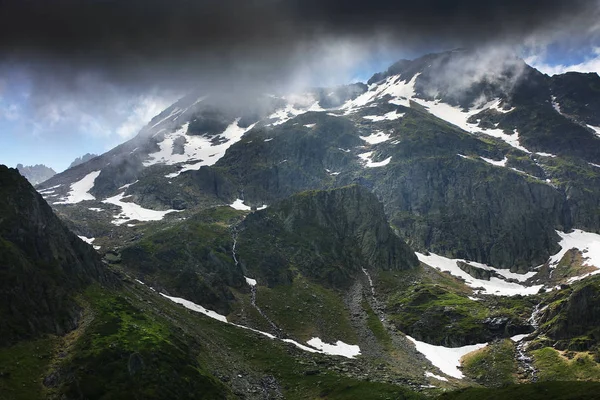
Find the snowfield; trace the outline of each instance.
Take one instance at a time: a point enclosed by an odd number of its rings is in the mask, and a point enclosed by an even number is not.
[[[180,210],[174,210],[158,211],[144,208],[134,203],[121,201],[125,196],[125,191],[115,196],[103,200],[103,203],[108,203],[121,207],[121,213],[116,216],[112,223],[115,225],[121,225],[125,223],[130,222],[133,220],[137,220],[141,222],[162,220],[166,214],[174,212],[180,212]]]
[[[54,202],[53,204],[73,204],[88,200],[95,200],[95,197],[91,194],[89,192],[93,187],[96,178],[100,175],[101,171],[94,171],[84,176],[81,180],[71,184],[70,192],[68,193],[67,197],[62,199],[58,202]]]
[[[376,162],[371,159],[373,152],[366,152],[368,153],[359,154],[358,157],[362,160],[364,168],[373,168],[380,167],[388,165],[391,161],[392,157],[388,157],[388,158],[382,161]]]
[[[506,296],[536,294],[543,285],[527,286],[516,283],[508,282],[502,279],[495,277],[491,277],[489,281],[474,278],[466,272],[458,267],[457,261],[461,261],[482,269],[493,271],[507,279],[514,279],[523,282],[535,275],[535,272],[530,272],[526,274],[517,274],[504,269],[498,269],[482,264],[470,261],[457,259],[451,259],[431,253],[428,256],[420,253],[416,253],[420,261],[433,267],[441,271],[448,271],[450,274],[463,279],[467,285],[475,289],[481,288],[479,293]]]
[[[204,166],[214,165],[219,159],[223,157],[227,149],[232,145],[240,140],[245,133],[253,128],[254,124],[245,129],[238,126],[239,119],[236,119],[219,135],[209,138],[205,136],[191,135],[186,134],[190,123],[184,124],[181,128],[171,133],[165,135],[163,140],[158,144],[159,151],[149,154],[147,160],[143,163],[146,167],[157,164],[176,165],[181,165],[181,169],[177,172],[166,175],[167,178],[172,178],[177,176],[183,172],[191,170],[197,170]],[[183,154],[177,154],[173,153],[176,140],[183,140],[185,141],[183,147]],[[218,139],[217,143],[213,143],[213,139]]]
[[[358,355],[360,355],[360,350],[359,346],[353,345],[349,345],[341,341],[338,341],[334,344],[328,344],[324,342],[318,337],[314,337],[308,341],[307,340],[307,344],[322,351],[323,353],[331,355],[338,355],[343,356],[347,358],[353,358]]]
[[[461,379],[464,377],[462,373],[458,368],[460,365],[460,359],[467,354],[480,349],[486,347],[488,343],[471,345],[455,348],[450,348],[442,346],[437,346],[418,341],[410,336],[405,336],[415,344],[417,350],[424,355],[432,364],[438,368],[445,374],[454,378]]]
[[[390,135],[382,131],[377,131],[370,134],[372,135],[366,136],[360,136],[360,140],[361,139],[370,144],[375,144],[382,143],[389,140],[391,137]]]

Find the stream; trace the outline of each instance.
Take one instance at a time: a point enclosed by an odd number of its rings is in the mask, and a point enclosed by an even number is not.
[[[242,273],[247,283],[250,287],[251,291],[251,304],[254,309],[266,320],[271,327],[274,334],[277,338],[284,338],[283,332],[261,309],[256,303],[257,287],[257,281],[253,279],[246,276],[245,272],[239,263],[236,250],[237,245],[238,231],[236,225],[232,225],[231,229],[232,231],[232,239],[233,243],[232,248],[232,257],[236,266],[240,266],[242,269]]]

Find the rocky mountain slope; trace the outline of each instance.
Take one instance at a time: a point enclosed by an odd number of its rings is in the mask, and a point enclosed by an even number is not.
[[[77,326],[81,316],[81,308],[75,300],[76,294],[93,282],[105,284],[110,283],[109,274],[101,263],[99,255],[88,245],[67,229],[33,187],[15,170],[0,166],[0,188],[1,193],[0,208],[0,262],[2,266],[0,284],[0,314],[3,322],[0,328],[0,344],[4,345],[16,342],[20,339],[37,337],[43,334],[63,334]]]
[[[549,380],[600,380],[595,296],[600,262],[600,108],[599,76],[573,73],[548,77],[516,58],[493,59],[478,51],[457,50],[398,62],[363,84],[310,90],[298,95],[191,93],[157,116],[133,139],[104,154],[62,172],[36,188],[67,226],[97,249],[109,269],[121,275],[124,289],[119,292],[89,292],[85,295],[100,321],[90,332],[98,334],[84,343],[73,381],[60,372],[53,387],[76,398],[74,382],[93,382],[100,394],[113,372],[93,373],[104,333],[120,347],[108,356],[127,392],[139,389],[173,360],[152,357],[142,338],[175,355],[201,375],[202,386],[224,397],[273,398],[369,398],[394,396],[438,396],[446,389],[477,385],[492,387],[542,381],[530,391],[551,386]],[[149,358],[157,362],[141,382],[131,378]],[[512,386],[495,393],[528,393],[530,387]],[[178,371],[172,382],[196,378],[192,371]],[[145,334],[137,334],[131,320],[141,319]],[[569,392],[575,395],[587,389],[574,383]],[[178,389],[170,397],[185,397]],[[148,392],[157,398],[167,392]]]

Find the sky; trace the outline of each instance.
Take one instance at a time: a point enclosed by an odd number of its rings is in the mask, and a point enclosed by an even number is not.
[[[326,86],[366,80],[399,59],[411,59],[427,53],[465,47],[515,52],[543,73],[554,74],[571,71],[600,73],[600,0],[410,0],[140,0],[1,0],[0,5],[0,162],[10,166],[42,163],[61,172],[73,159],[86,153],[101,153],[134,136],[145,123],[191,89],[201,90],[293,92],[308,86]]]

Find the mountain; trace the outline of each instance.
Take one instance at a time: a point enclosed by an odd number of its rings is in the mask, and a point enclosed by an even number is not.
[[[24,166],[21,164],[17,164],[17,169],[21,175],[23,175],[32,185],[36,185],[41,183],[49,179],[57,173],[54,170],[42,164],[38,164],[33,166]]]
[[[68,168],[72,168],[83,163],[88,161],[98,156],[96,154],[86,153],[86,154],[80,157],[78,157],[72,162]]]
[[[568,388],[573,397],[594,388],[575,382],[555,385],[554,381],[600,380],[596,299],[600,261],[600,166],[599,77],[595,74],[544,75],[516,57],[462,49],[399,61],[363,84],[311,89],[292,95],[239,92],[192,92],[151,120],[136,137],[99,156],[67,170],[38,186],[39,192],[69,229],[95,246],[108,270],[120,277],[122,289],[87,290],[83,296],[98,317],[75,354],[75,362],[67,361],[52,387],[68,397],[99,397],[121,386],[128,395],[148,386],[147,397],[182,397],[208,388],[205,397],[292,398],[360,398],[437,396],[442,390],[481,385],[491,388],[488,396]],[[162,372],[169,371],[163,393],[153,383]],[[141,365],[153,365],[139,381],[136,377]],[[464,391],[464,398],[480,393],[475,389]],[[540,381],[534,386],[509,386]],[[201,382],[188,390],[186,382]],[[169,370],[174,361],[181,369]]]
[[[81,308],[77,303],[75,298],[77,293],[93,282],[109,283],[109,277],[97,253],[89,246],[68,230],[36,191],[16,170],[0,166],[1,207],[0,230],[0,257],[2,266],[0,284],[1,307],[0,312],[3,323],[0,329],[0,344],[5,345],[24,338],[30,338],[50,333],[63,334],[76,327],[81,317]]]

